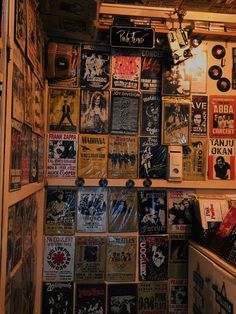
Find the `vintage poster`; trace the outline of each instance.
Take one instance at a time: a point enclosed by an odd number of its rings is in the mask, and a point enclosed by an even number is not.
[[[76,237],[75,260],[75,278],[76,282],[90,283],[99,282],[104,282],[105,278],[105,270],[106,248],[106,237],[102,237],[98,236],[94,237],[90,236],[80,236]]]
[[[109,88],[110,78],[110,46],[103,46],[84,44],[86,45],[82,45],[81,52],[80,76],[80,88],[86,88],[102,90]]]
[[[128,188],[113,188],[109,194],[109,203],[108,226],[109,232],[136,232],[138,228],[137,219],[137,194],[136,190]]]
[[[208,157],[207,150],[208,152],[208,139],[198,137],[200,138],[191,138],[190,143],[191,144],[187,146],[183,146],[183,180],[203,181],[206,180],[207,159]]]
[[[209,138],[208,165],[208,179],[229,180],[233,180],[235,177],[235,140],[230,138],[226,139],[227,138]]]
[[[62,282],[73,281],[74,275],[74,264],[75,242],[75,238],[72,236],[45,236],[44,243],[44,252],[43,275],[43,282]]]
[[[188,283],[187,279],[171,279],[168,281],[169,287],[169,314],[187,314],[188,312]]]
[[[166,220],[167,212],[167,192],[163,190],[146,189],[138,191],[138,214],[139,230],[139,234],[147,235],[152,234],[158,234],[167,233],[167,224]]]
[[[131,281],[131,282],[135,281],[136,269],[136,247],[137,243],[136,237],[132,236],[125,236],[121,237],[115,236],[113,237],[108,235],[107,240],[106,266],[106,280],[113,282],[122,282],[126,281],[127,282]]]
[[[10,190],[13,190],[20,189],[21,186],[22,170],[22,124],[12,119],[11,122],[11,152],[10,173]]]
[[[160,281],[156,282],[152,281],[153,282],[140,282],[138,285],[138,314],[167,314],[168,312],[168,282],[166,281]]]
[[[190,234],[191,232],[193,212],[194,208],[193,199],[193,191],[187,190],[176,189],[174,190],[167,190],[167,227],[168,233],[186,233]]]
[[[119,49],[113,49],[111,59],[111,70],[112,88],[123,89],[130,89],[134,90],[139,88],[140,75],[141,67],[141,58],[140,54],[136,51],[132,52],[131,50]]]
[[[30,126],[31,128],[33,125],[33,118],[34,120],[33,113],[33,107],[35,96],[35,92],[34,77],[32,69],[30,65],[26,63],[25,64],[25,103],[24,118],[24,122]]]
[[[48,94],[48,98],[49,118],[48,116],[49,124],[48,129],[52,131],[76,131],[77,129],[78,106],[79,102],[78,97],[78,91],[75,89],[69,89],[49,88]]]
[[[23,200],[22,213],[22,236],[23,250],[23,254],[24,256],[28,250],[32,247],[33,240],[32,236],[33,220],[33,207],[34,205],[32,196],[29,196]]]
[[[43,24],[41,19],[40,18],[40,14],[37,14],[36,27],[36,51],[37,51],[33,66],[34,66],[34,72],[37,77],[42,85],[46,84],[45,83],[45,50],[44,33]]]
[[[22,179],[21,181],[22,185],[25,185],[29,183],[30,173],[30,167],[31,155],[32,135],[32,131],[30,127],[24,124],[23,123],[22,130]]]
[[[33,111],[33,131],[38,134],[42,136],[43,136],[44,132],[44,90],[36,76],[34,76],[34,92]]]
[[[138,137],[109,135],[109,142],[108,165],[108,178],[137,178],[138,158],[137,153],[138,149],[137,138]]]
[[[47,172],[47,177],[77,177],[77,134],[61,133],[48,133],[48,149]]]
[[[81,91],[80,114],[80,133],[94,133],[99,134],[108,133],[108,123],[109,101],[110,103],[109,95],[109,91],[103,91],[83,89]]]
[[[168,279],[168,235],[161,235],[155,236],[147,235],[145,236],[140,236],[139,239],[139,281],[159,281]]]
[[[70,188],[66,189],[48,188],[46,191],[46,201],[45,224],[45,234],[48,235],[57,235],[57,234],[61,235],[67,234],[69,235],[74,234],[75,226],[75,219],[76,197],[76,190]]]
[[[44,284],[43,282],[42,299],[42,313],[47,314],[58,313],[59,308],[62,312],[60,313],[73,313],[73,282],[45,282]]]
[[[207,137],[207,130],[208,110],[208,96],[197,95],[193,95],[192,97],[192,101],[191,122],[191,136],[194,137]]]
[[[23,278],[22,277],[22,267],[19,267],[10,280],[10,314],[17,313],[23,313],[22,300],[23,296],[22,291]]]
[[[107,178],[107,167],[108,145],[108,135],[97,135],[79,134],[79,145],[78,168],[78,175],[84,178]]]
[[[87,233],[92,232],[105,232],[107,229],[107,189],[100,187],[83,187],[78,189],[77,196],[77,215],[76,213],[77,221],[77,232],[83,232]]]
[[[15,39],[21,49],[23,53],[24,54],[25,54],[26,46],[26,34],[27,30],[26,25],[26,12],[27,14],[26,7],[26,0],[16,0],[15,3]]]
[[[233,96],[209,96],[209,137],[232,138],[236,138],[236,98]]]
[[[155,93],[151,93],[143,92],[142,94],[141,111],[140,109],[141,117],[140,136],[155,136],[158,140],[159,143],[160,141],[161,125],[161,117],[162,103],[161,96]]]
[[[162,145],[186,145],[189,143],[190,135],[190,128],[191,106],[191,101],[187,98],[163,98],[162,119]]]
[[[107,308],[108,313],[113,314],[121,314],[125,313],[136,314],[137,312],[137,284],[133,283],[128,283],[126,284],[108,284],[108,288],[107,286],[108,292],[108,310]]]
[[[207,51],[197,48],[191,50],[192,55],[191,58],[185,61],[187,65],[188,70],[191,74],[191,93],[201,94],[205,94],[207,90],[206,91],[207,85]]]
[[[30,61],[32,64],[34,66],[37,59],[37,40],[36,42],[37,34],[37,23],[36,10],[35,8],[32,0],[26,0],[27,6],[27,38],[27,56]]]
[[[93,314],[102,314],[106,313],[106,285],[104,284],[78,284],[76,288],[76,309],[75,313],[78,314],[85,314],[89,313]]]
[[[30,183],[39,181],[38,180],[38,135],[34,133],[32,133],[31,142],[31,151],[30,168]]]
[[[111,106],[110,132],[112,134],[137,135],[138,131],[138,125],[139,107],[140,95],[138,92],[120,91],[112,91]]]
[[[44,169],[45,171],[44,164],[44,137],[37,135],[38,145],[38,152],[37,150],[38,156],[37,155],[38,163],[38,182],[42,182],[44,178]]]
[[[139,140],[139,178],[149,178],[162,179],[166,179],[167,165],[167,157],[168,155],[167,146],[159,145],[158,141],[156,137],[140,137]]]

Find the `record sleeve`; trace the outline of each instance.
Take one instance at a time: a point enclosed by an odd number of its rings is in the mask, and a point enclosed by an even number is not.
[[[188,283],[186,279],[170,279],[169,282],[169,314],[187,314],[188,312]]]
[[[16,190],[21,188],[22,168],[22,124],[17,121],[12,119],[11,122],[11,152],[10,173],[10,190]]]
[[[76,282],[89,283],[100,282],[104,282],[105,276],[105,270],[106,248],[106,237],[100,237],[84,236],[76,237],[76,242],[75,265],[75,278]]]
[[[21,181],[22,185],[25,185],[29,183],[30,173],[30,166],[31,154],[32,136],[32,132],[30,127],[24,124],[23,123],[22,130],[22,179]]]
[[[31,150],[30,167],[30,183],[37,182],[38,180],[38,138],[37,134],[33,133],[32,132],[31,143]]]
[[[208,107],[208,98],[207,96],[197,95],[193,95],[192,97],[192,101],[191,122],[191,136],[194,137],[207,137],[207,127]]]
[[[132,283],[134,284],[128,283],[130,284],[108,284],[108,313],[113,314],[121,314],[126,313],[133,314],[137,314],[137,284]]]
[[[113,282],[122,282],[126,281],[131,282],[135,281],[136,267],[136,237],[128,236],[120,237],[116,237],[108,236],[107,240],[106,275],[106,280]]]

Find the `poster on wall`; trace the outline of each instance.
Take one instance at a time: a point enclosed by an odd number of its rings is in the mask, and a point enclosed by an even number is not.
[[[76,288],[76,313],[85,313],[97,313],[99,314],[106,313],[106,285],[104,284],[78,284]]]
[[[38,134],[42,136],[43,136],[44,132],[44,90],[36,76],[33,77],[33,82],[34,86],[33,88],[34,92],[33,107],[33,131]]]
[[[30,168],[30,183],[39,181],[38,180],[38,135],[34,133],[32,133],[31,141],[32,139],[31,146],[31,151]]]
[[[194,137],[207,137],[207,133],[208,107],[208,98],[207,96],[197,95],[193,95],[192,97],[192,101],[191,122],[191,136]]]
[[[128,283],[124,284],[108,284],[107,290],[108,296],[108,300],[107,304],[108,308],[108,313],[112,314],[129,312],[132,313],[137,313],[137,284],[133,283]]]
[[[22,126],[22,161],[21,159],[22,165],[22,179],[21,181],[22,185],[25,185],[29,183],[30,171],[30,163],[31,155],[32,135],[32,131],[30,127],[24,124]]]
[[[15,39],[22,51],[25,56],[26,42],[26,34],[27,30],[26,25],[26,0],[16,0],[15,3]]]
[[[35,65],[35,63],[37,59],[37,40],[36,42],[37,34],[37,23],[36,10],[33,3],[33,0],[26,0],[27,6],[27,52],[27,56],[29,59],[32,65]]]
[[[38,135],[37,136],[38,148],[37,152],[38,168],[38,182],[42,182],[44,178],[45,169],[44,164],[44,156],[45,142],[44,138]]]
[[[21,185],[22,169],[22,146],[21,148],[22,142],[22,124],[17,121],[12,119],[11,122],[11,150],[10,155],[11,153],[10,172],[10,190],[13,190],[20,189]]]
[[[192,49],[191,51],[192,55],[191,58],[186,61],[186,66],[188,70],[189,73],[191,73],[191,93],[202,94],[206,93],[207,83],[207,51],[203,51],[200,49]]]
[[[34,80],[34,76],[32,71],[30,65],[26,63],[25,66],[25,80],[26,78],[25,87],[25,115],[24,119],[25,123],[29,125],[31,128],[33,125],[33,107],[35,95],[35,92],[34,87],[35,89]]]
[[[188,311],[187,306],[188,308],[188,283],[187,279],[170,279],[168,283],[169,285],[169,290],[168,288],[169,296],[169,309],[168,313],[171,314],[182,313],[187,313]]]

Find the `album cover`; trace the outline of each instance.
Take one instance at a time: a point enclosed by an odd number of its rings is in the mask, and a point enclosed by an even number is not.
[[[26,12],[27,14],[26,7],[26,0],[16,0],[15,3],[15,39],[22,51],[25,56],[26,44],[26,34],[27,30],[26,25],[27,21],[26,20]]]
[[[109,95],[109,91],[105,91],[82,89],[81,91],[80,114],[80,133],[94,133],[99,134],[108,133],[108,121],[109,101],[110,103]]]
[[[208,96],[197,95],[193,95],[192,97],[192,101],[191,122],[191,136],[194,137],[207,137],[208,109]]]
[[[80,134],[79,137],[79,145],[78,168],[78,175],[84,178],[107,178],[107,168],[108,146],[108,135],[104,135]]]
[[[22,154],[21,158],[22,166],[22,175],[21,184],[24,185],[28,184],[29,183],[30,173],[30,167],[31,155],[32,135],[32,131],[30,127],[24,124],[22,126]]]
[[[133,314],[137,314],[137,284],[131,283],[127,284],[108,284],[108,310],[107,308],[108,313],[113,314],[121,314],[126,313]]]
[[[43,274],[43,282],[65,282],[72,281],[74,277],[74,264],[75,242],[75,237],[71,236],[45,236],[44,241],[44,251]]]
[[[155,236],[147,235],[145,236],[140,236],[139,239],[139,281],[159,281],[168,279],[168,235],[161,235]]]
[[[75,278],[76,282],[90,283],[99,282],[104,282],[105,278],[105,270],[106,248],[106,237],[96,236],[97,237],[91,236],[80,236],[76,238],[75,261]]]
[[[44,163],[44,158],[45,160],[44,153],[44,137],[37,135],[38,149],[37,153],[38,167],[38,182],[42,182],[44,178],[44,168],[45,170]]]
[[[80,76],[80,88],[86,88],[102,90],[109,88],[110,76],[110,46],[104,46],[84,44],[81,49],[81,53]]]
[[[44,132],[44,89],[41,85],[37,77],[35,75],[34,77],[34,92],[33,111],[33,132],[34,132],[42,136],[43,136]]]
[[[131,282],[135,281],[136,269],[136,237],[130,236],[125,236],[121,237],[115,236],[113,237],[108,235],[107,240],[106,265],[106,280],[113,282],[122,282],[126,281]]]
[[[169,314],[187,314],[188,312],[188,283],[186,279],[170,279],[169,282]]]
[[[109,194],[109,205],[108,226],[109,232],[137,232],[137,194],[136,190],[132,189],[123,188],[113,188]]]
[[[38,135],[34,133],[32,133],[31,142],[31,150],[30,167],[30,183],[39,181],[38,180]]]
[[[208,179],[227,180],[233,180],[235,177],[235,139],[227,138],[229,139],[223,138],[209,138],[208,165]]]
[[[167,192],[163,190],[151,189],[147,189],[138,191],[138,214],[139,230],[139,234],[147,235],[152,234],[158,234],[167,233],[167,224],[166,220],[167,212]]]
[[[92,232],[106,232],[107,228],[107,189],[100,187],[83,187],[78,189],[77,196],[77,215],[76,213],[77,221],[77,226],[76,228],[77,232],[83,232],[87,233]]]
[[[149,178],[162,179],[166,179],[168,150],[167,146],[161,145],[158,143],[158,139],[155,137],[140,137],[139,140],[139,178]]]
[[[65,189],[65,188],[61,189],[57,188],[48,188],[46,191],[46,196],[45,229],[45,234],[48,235],[66,235],[66,234],[70,235],[74,234],[75,226],[75,219],[76,197],[76,190],[69,188]]]
[[[35,8],[32,0],[27,0],[26,17],[27,15],[27,37],[26,35],[27,43],[26,41],[27,49],[27,56],[33,66],[35,66],[35,65],[37,58],[37,40],[36,42],[37,34],[37,30],[38,24],[37,26],[36,10]]]
[[[138,147],[137,141],[137,137],[126,136],[110,135],[109,138],[109,142],[108,165],[108,178],[137,178],[138,159],[137,155]]]
[[[24,105],[25,103],[24,112],[24,122],[30,126],[31,128],[33,125],[33,119],[34,121],[33,112],[33,107],[35,95],[35,91],[34,78],[33,72],[31,66],[27,63],[25,63],[25,77],[24,75],[25,81],[25,100]]]
[[[48,147],[47,170],[47,177],[77,177],[77,134],[61,133],[48,133]]]
[[[21,123],[17,121],[12,119],[11,122],[11,155],[10,160],[11,158],[10,165],[10,190],[16,190],[21,188],[22,169],[22,124]]]
[[[233,202],[229,209],[226,212],[223,216],[223,220],[218,230],[217,231],[217,236],[224,238],[228,237],[234,234],[234,229],[236,226],[236,210],[235,203]]]

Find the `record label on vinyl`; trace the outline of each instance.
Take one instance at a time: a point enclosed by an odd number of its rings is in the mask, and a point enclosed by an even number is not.
[[[221,45],[215,45],[212,49],[212,54],[214,58],[218,59],[222,59],[225,55],[226,52],[224,47]]]
[[[210,67],[208,71],[208,73],[211,79],[216,80],[218,80],[222,75],[222,70],[219,66],[215,65],[214,65]]]
[[[226,78],[220,78],[217,82],[217,87],[220,91],[225,92],[229,90],[230,88],[230,81]]]

